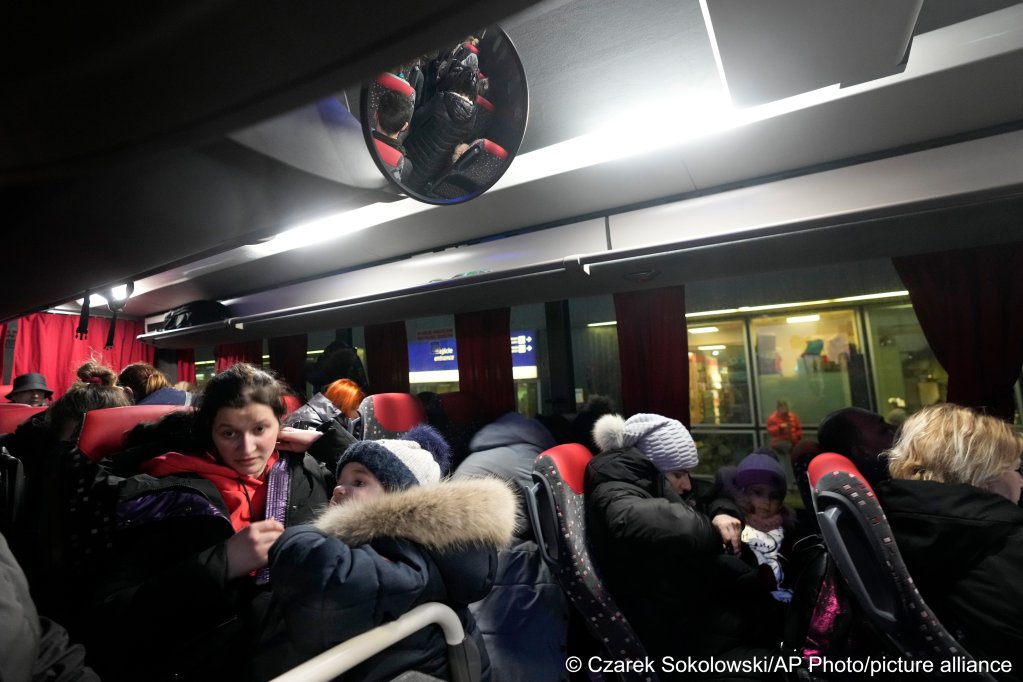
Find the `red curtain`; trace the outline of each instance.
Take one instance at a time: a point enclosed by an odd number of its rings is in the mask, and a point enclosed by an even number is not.
[[[366,347],[367,372],[372,393],[399,392],[406,393],[410,392],[407,334],[404,321],[366,326],[364,330]]]
[[[663,288],[614,294],[622,388],[623,410],[629,414],[644,412],[658,414],[677,419],[688,426],[690,420],[688,347],[685,309],[684,286]]]
[[[145,332],[143,321],[119,320],[115,323],[115,346],[109,349],[103,349],[112,321],[107,318],[92,317],[89,322],[89,335],[81,341],[74,336],[79,317],[59,314],[38,313],[21,318],[18,323],[12,372],[12,377],[29,372],[38,372],[44,375],[56,399],[76,380],[75,371],[78,367],[93,358],[119,373],[123,367],[134,362],[152,363],[154,359],[154,348],[137,340],[137,336]]]
[[[195,360],[195,353],[194,349],[179,349],[177,352],[177,379],[179,382],[186,381],[194,385],[196,381]]]
[[[217,345],[214,349],[214,355],[216,362],[216,371],[220,372],[239,362],[246,362],[261,368],[262,362],[262,340],[250,341]]]
[[[459,377],[459,390],[478,397],[483,414],[492,419],[515,409],[515,392],[512,369],[510,322],[510,308],[455,314],[455,324]]]
[[[3,383],[4,370],[6,369],[6,344],[8,329],[8,323],[0,323],[0,383]]]
[[[910,293],[912,304],[927,340],[937,359],[949,374],[948,401],[970,407],[984,408],[989,414],[1011,421],[1014,411],[1013,386],[1019,378],[1023,357],[1023,263],[1023,243],[894,258],[893,263]]]
[[[299,395],[305,395],[305,374],[308,342],[306,333],[289,336],[272,338],[268,339],[268,348],[270,368]]]

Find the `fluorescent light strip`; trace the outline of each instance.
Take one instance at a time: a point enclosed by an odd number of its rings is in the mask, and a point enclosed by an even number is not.
[[[599,327],[610,326],[614,326],[618,323],[615,321],[610,321],[606,322],[591,323],[587,324],[587,327]]]
[[[844,297],[833,299],[836,302],[848,302],[889,298],[902,297],[910,295],[908,291],[898,291],[896,292],[888,292],[873,294],[867,294],[855,296]]]
[[[719,328],[715,326],[710,326],[706,327],[700,327],[688,328],[688,332],[692,334],[699,334],[714,333],[719,331]]]
[[[697,349],[703,351],[708,351],[723,350],[728,349],[726,345],[717,344],[713,345],[698,346]]]
[[[820,315],[815,314],[811,315],[797,316],[787,317],[785,321],[789,324],[798,324],[805,323],[816,322],[820,320]]]
[[[755,306],[741,306],[738,308],[739,312],[751,312],[771,310],[782,309],[792,307],[804,307],[824,305],[832,302],[832,300],[818,300],[814,301],[802,302],[791,304],[774,304]]]
[[[410,384],[436,383],[447,382],[455,382],[459,381],[459,375],[458,370],[437,370],[431,371],[409,372],[409,380]]]
[[[752,306],[743,306],[736,308],[689,313],[685,314],[687,318],[725,315],[739,313],[786,309],[792,308],[818,306],[839,303],[903,297],[908,295],[908,291],[896,291],[835,298],[831,299]]]

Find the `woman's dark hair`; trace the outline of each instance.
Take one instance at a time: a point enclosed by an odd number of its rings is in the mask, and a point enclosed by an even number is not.
[[[48,410],[47,419],[58,438],[70,437],[74,439],[83,424],[85,413],[91,410],[98,409],[127,406],[131,404],[125,392],[117,383],[116,373],[94,360],[92,360],[78,368],[76,373],[78,378],[71,386]]]
[[[438,91],[442,92],[449,91],[457,93],[474,101],[477,95],[478,75],[470,68],[459,65],[454,65],[451,69],[443,78],[438,85]]]
[[[270,407],[279,422],[284,417],[286,410],[283,400],[286,388],[270,374],[247,363],[238,363],[215,375],[207,384],[200,398],[195,418],[194,436],[199,443],[208,448],[213,446],[212,433],[214,421],[221,407],[242,408],[252,404],[261,404]]]

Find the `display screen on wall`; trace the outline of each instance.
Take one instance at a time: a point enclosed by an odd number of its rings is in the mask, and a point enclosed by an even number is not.
[[[408,346],[410,378],[411,383],[420,383],[457,380],[457,343],[454,337],[447,337],[409,341]],[[535,332],[531,330],[513,331],[510,339],[512,355],[512,365],[516,378],[536,378],[536,367]],[[438,375],[437,372],[445,372],[445,375]],[[452,371],[456,374],[446,374]]]

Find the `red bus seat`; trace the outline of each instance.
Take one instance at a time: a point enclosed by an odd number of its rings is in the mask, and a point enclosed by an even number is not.
[[[851,460],[840,454],[823,452],[810,462],[808,471],[814,507],[825,545],[856,601],[870,622],[896,652],[907,660],[929,660],[937,662],[958,659],[965,663],[974,660],[942,625],[919,592],[906,567],[884,512],[872,488]],[[995,682],[990,674],[980,673],[965,677]]]
[[[525,496],[532,526],[542,555],[553,571],[572,604],[581,615],[591,635],[606,647],[608,657],[618,660],[647,660],[647,652],[606,588],[591,557],[586,526],[584,495],[584,474],[592,453],[579,443],[567,443],[547,450],[539,455],[533,466],[534,484]],[[650,682],[658,679],[654,673],[620,672],[620,679]]]
[[[303,404],[303,400],[297,396],[289,394],[285,394],[282,399],[285,407],[285,417],[300,408]]]
[[[185,406],[163,405],[137,405],[93,410],[86,413],[78,446],[79,451],[87,458],[94,462],[117,452],[123,447],[126,436],[136,425],[145,422],[153,422],[172,412],[191,409]]]
[[[0,434],[6,434],[13,433],[19,425],[34,415],[46,410],[46,407],[35,407],[27,405],[11,403],[0,404]]]
[[[407,393],[381,393],[368,396],[362,401],[358,410],[362,418],[363,440],[375,440],[393,438],[400,438],[402,434],[418,424],[426,423],[425,411],[420,400],[414,395]]]
[[[432,191],[443,198],[455,198],[475,193],[487,187],[505,166],[509,156],[508,152],[500,145],[488,139],[478,139],[433,183]]]

